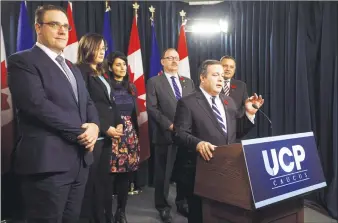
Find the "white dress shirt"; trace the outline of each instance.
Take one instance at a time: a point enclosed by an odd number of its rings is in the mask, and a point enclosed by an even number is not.
[[[175,96],[175,90],[173,86],[171,77],[174,76],[175,78],[174,77],[175,82],[177,85],[179,89],[181,96],[182,98],[182,88],[181,83],[180,83],[178,74],[172,75],[164,72],[165,75],[173,91],[173,92]]]
[[[217,107],[221,113],[222,118],[226,125],[226,120],[225,111],[223,105],[223,103],[220,98],[218,94],[215,99],[215,102]],[[210,105],[211,108],[212,106],[212,102],[211,98],[212,96],[205,91],[205,90],[200,87],[201,90],[208,101]],[[254,124],[255,115],[249,115],[246,111],[246,115],[249,120]],[[225,127],[227,131],[227,126],[225,126]]]
[[[223,103],[220,98],[218,94],[215,99],[215,103],[217,107],[221,114],[221,116],[223,120],[225,127],[226,133],[227,131],[227,125],[225,111],[223,104]],[[214,96],[212,96],[208,93],[202,88],[200,86],[200,88],[202,92],[206,98],[211,108],[212,108],[212,99],[210,99]]]
[[[68,77],[65,72],[64,70],[58,61],[56,61],[56,57],[60,55],[56,53],[47,47],[42,44],[38,42],[36,42],[36,46],[37,46],[47,54],[55,63],[61,70],[65,75],[67,78],[68,80]],[[63,53],[59,54],[64,58],[65,58]]]

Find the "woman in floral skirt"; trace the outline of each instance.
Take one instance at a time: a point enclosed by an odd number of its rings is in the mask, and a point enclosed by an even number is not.
[[[124,127],[124,135],[119,139],[113,139],[112,147],[111,166],[111,171],[112,175],[116,175],[113,180],[114,181],[118,197],[118,203],[115,218],[115,222],[126,223],[125,210],[127,201],[129,186],[129,180],[132,172],[136,171],[138,169],[140,148],[139,144],[138,135],[136,91],[135,85],[129,82],[129,76],[127,72],[127,58],[122,52],[114,52],[108,56],[107,60],[109,68],[114,95],[114,99],[120,112]]]

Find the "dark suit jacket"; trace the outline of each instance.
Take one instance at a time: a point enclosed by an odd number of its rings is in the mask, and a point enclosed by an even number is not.
[[[146,101],[148,114],[155,124],[155,128],[153,131],[153,135],[152,139],[153,143],[158,144],[173,144],[172,133],[169,129],[170,125],[174,122],[175,111],[176,111],[177,100],[169,82],[164,73],[163,75],[156,76],[151,78],[147,81],[147,94]],[[180,83],[182,87],[182,97],[186,96],[194,91],[195,89],[194,85],[192,80],[188,78],[180,76]]]
[[[247,84],[242,81],[238,80],[232,78],[230,82],[230,88],[229,95],[234,101],[237,107],[240,111],[240,112],[244,112],[245,110],[245,105],[244,107],[245,102],[248,97],[247,89],[246,85]],[[244,123],[240,120],[238,120],[237,125],[237,133],[238,131],[237,138],[237,142],[239,142],[241,137],[243,137],[245,134],[243,132],[245,128],[245,123]],[[223,89],[221,93],[224,94],[224,93]]]
[[[180,145],[180,154],[186,157],[186,163],[195,166],[197,153],[196,150],[197,144],[202,141],[207,141],[214,145],[219,146],[234,143],[236,139],[236,123],[238,118],[242,119],[246,126],[245,132],[249,131],[253,125],[244,113],[239,111],[236,106],[235,103],[231,97],[220,94],[220,98],[224,103],[225,99],[227,102],[223,104],[226,113],[227,135],[225,135],[218,122],[209,103],[200,89],[199,89],[194,93],[178,101],[174,123],[175,129],[175,142]]]
[[[81,73],[76,66],[67,61],[69,67],[73,73],[77,82],[78,94],[78,103],[76,102],[72,88],[64,73],[48,55],[38,47],[35,46],[31,49],[14,54],[8,58],[8,65],[9,87],[12,94],[13,103],[17,109],[19,138],[15,152],[14,170],[18,173],[23,174],[31,174],[38,173],[68,171],[79,156],[83,156],[86,164],[89,165],[93,162],[93,157],[91,152],[87,152],[85,148],[77,143],[77,136],[85,132],[80,126],[85,123],[95,123],[99,125],[97,111],[88,93],[84,82]]]
[[[246,85],[247,84],[242,81],[234,79],[231,79],[230,83],[230,87],[229,96],[233,98],[235,103],[238,108],[242,108],[242,107],[245,103],[245,101],[248,97],[247,89]],[[221,93],[224,94],[223,89]]]
[[[115,127],[119,124],[123,124],[120,113],[114,100],[114,96],[113,92],[114,90],[111,85],[109,78],[105,78],[109,84],[111,88],[110,99],[109,97],[107,88],[98,76],[94,76],[92,70],[88,64],[79,64],[78,67],[82,74],[86,84],[89,94],[95,105],[98,111],[100,122],[100,136],[105,137],[110,137],[106,135],[106,133],[110,126]]]

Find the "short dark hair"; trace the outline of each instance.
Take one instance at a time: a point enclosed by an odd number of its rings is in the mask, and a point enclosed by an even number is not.
[[[222,60],[226,59],[230,59],[234,61],[236,64],[236,62],[235,58],[229,55],[227,55],[223,56],[220,60],[221,63],[222,61]]]
[[[166,53],[167,52],[171,50],[173,50],[177,52],[178,51],[174,48],[167,48],[167,49],[163,51],[161,58],[162,59],[163,59]]]
[[[63,12],[66,16],[68,18],[66,11],[62,7],[53,5],[44,5],[42,6],[38,6],[35,12],[35,23],[39,24],[43,23],[44,14],[48,11],[59,11]]]
[[[200,66],[199,71],[199,75],[205,77],[207,76],[207,71],[209,66],[219,64],[217,65],[222,65],[220,61],[214,60],[205,60],[205,62],[204,60]]]
[[[101,42],[104,41],[104,45],[107,46],[106,41],[102,35],[95,33],[90,33],[81,37],[78,48],[77,57],[77,64],[89,64],[93,63],[97,55]],[[102,63],[97,65],[97,70],[93,73],[97,74],[101,74],[101,75],[105,73],[105,69]]]

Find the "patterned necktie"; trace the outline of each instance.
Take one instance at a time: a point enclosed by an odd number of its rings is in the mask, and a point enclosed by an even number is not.
[[[224,83],[224,89],[223,90],[225,95],[228,96],[229,96],[229,89],[230,91],[228,84],[229,84],[229,80],[225,80]]]
[[[72,89],[74,93],[76,100],[78,103],[78,98],[77,83],[75,78],[73,74],[67,65],[64,58],[60,55],[59,54],[56,58],[56,61],[60,64],[64,71],[72,87]]]
[[[176,99],[179,100],[181,98],[181,94],[178,86],[176,83],[175,78],[177,77],[173,76],[171,77],[173,86]]]
[[[218,108],[217,107],[216,103],[215,102],[216,96],[212,96],[211,98],[212,102],[212,109],[222,129],[226,134],[227,132],[227,131],[225,123]]]

